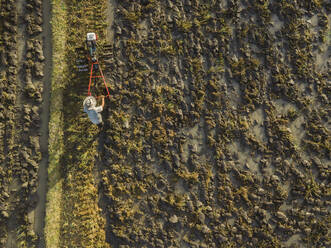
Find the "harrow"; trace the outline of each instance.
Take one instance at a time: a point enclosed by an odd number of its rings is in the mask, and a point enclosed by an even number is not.
[[[97,36],[93,33],[88,33],[86,41],[84,46],[76,49],[77,58],[76,61],[76,67],[78,72],[83,74],[84,76],[86,72],[89,72],[89,81],[87,93],[88,96],[93,96],[96,98],[100,97],[100,95],[105,95],[106,97],[110,97],[109,88],[107,84],[101,67],[98,58],[99,54],[99,50],[102,54],[100,56],[101,60],[109,60],[112,56],[112,45],[106,45],[100,48],[97,45],[96,40],[97,42]],[[99,49],[97,53],[97,48]]]

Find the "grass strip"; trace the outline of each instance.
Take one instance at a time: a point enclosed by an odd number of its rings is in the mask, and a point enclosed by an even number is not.
[[[66,67],[65,58],[66,51],[65,50],[67,24],[66,19],[67,15],[66,4],[63,0],[52,0],[52,15],[51,19],[52,31],[52,55],[53,53],[52,62],[53,66],[51,91],[50,108],[49,137],[49,147],[48,182],[48,187],[46,207],[45,228],[45,235],[46,247],[51,248],[55,248],[59,247],[60,239],[60,235],[62,196],[62,190],[63,180],[60,171],[60,160],[64,150],[63,139],[63,94]]]

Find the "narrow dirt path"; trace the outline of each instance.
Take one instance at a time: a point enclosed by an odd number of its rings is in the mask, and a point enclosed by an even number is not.
[[[45,58],[45,62],[43,84],[44,89],[42,97],[43,101],[41,108],[42,110],[41,115],[40,140],[40,144],[42,156],[42,160],[40,162],[38,176],[39,180],[37,192],[39,199],[38,204],[35,211],[34,222],[34,229],[40,238],[39,247],[45,247],[44,231],[45,219],[45,209],[47,186],[47,176],[48,154],[48,130],[49,118],[50,96],[51,81],[52,63],[52,44],[51,42],[52,38],[50,22],[51,16],[51,6],[49,0],[43,0],[43,31],[42,35],[43,41],[43,50]]]

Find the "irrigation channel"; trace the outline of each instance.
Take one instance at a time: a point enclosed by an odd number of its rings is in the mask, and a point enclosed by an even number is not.
[[[51,6],[49,0],[43,0],[43,30],[42,34],[43,42],[43,50],[45,58],[44,75],[43,82],[44,90],[42,96],[43,100],[41,116],[40,139],[40,144],[42,156],[39,167],[39,171],[38,176],[39,180],[37,192],[39,200],[37,206],[35,210],[34,222],[34,226],[35,232],[39,235],[40,239],[39,246],[41,248],[45,247],[44,233],[45,215],[45,209],[47,186],[47,175],[48,153],[48,129],[49,119],[50,97],[51,80],[52,64],[52,35],[50,22],[51,16]]]

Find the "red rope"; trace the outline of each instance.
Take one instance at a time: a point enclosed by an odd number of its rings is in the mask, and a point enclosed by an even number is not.
[[[104,84],[107,91],[107,97],[110,97],[110,95],[106,82],[102,71],[100,66],[99,65],[99,70],[103,79]]]
[[[92,63],[90,72],[90,76],[88,90],[88,96],[91,96],[90,88],[91,86],[93,71],[93,67],[94,63]]]
[[[88,91],[88,96],[89,96],[93,95],[91,93],[91,88],[92,78],[99,78],[101,77],[104,83],[107,93],[107,97],[110,97],[110,95],[108,87],[106,82],[100,65],[99,65],[98,61],[96,62],[92,62],[91,66],[89,82]],[[99,71],[101,75],[99,75],[93,76],[93,68],[96,63],[98,65]],[[99,96],[95,97],[97,98],[101,97]]]

